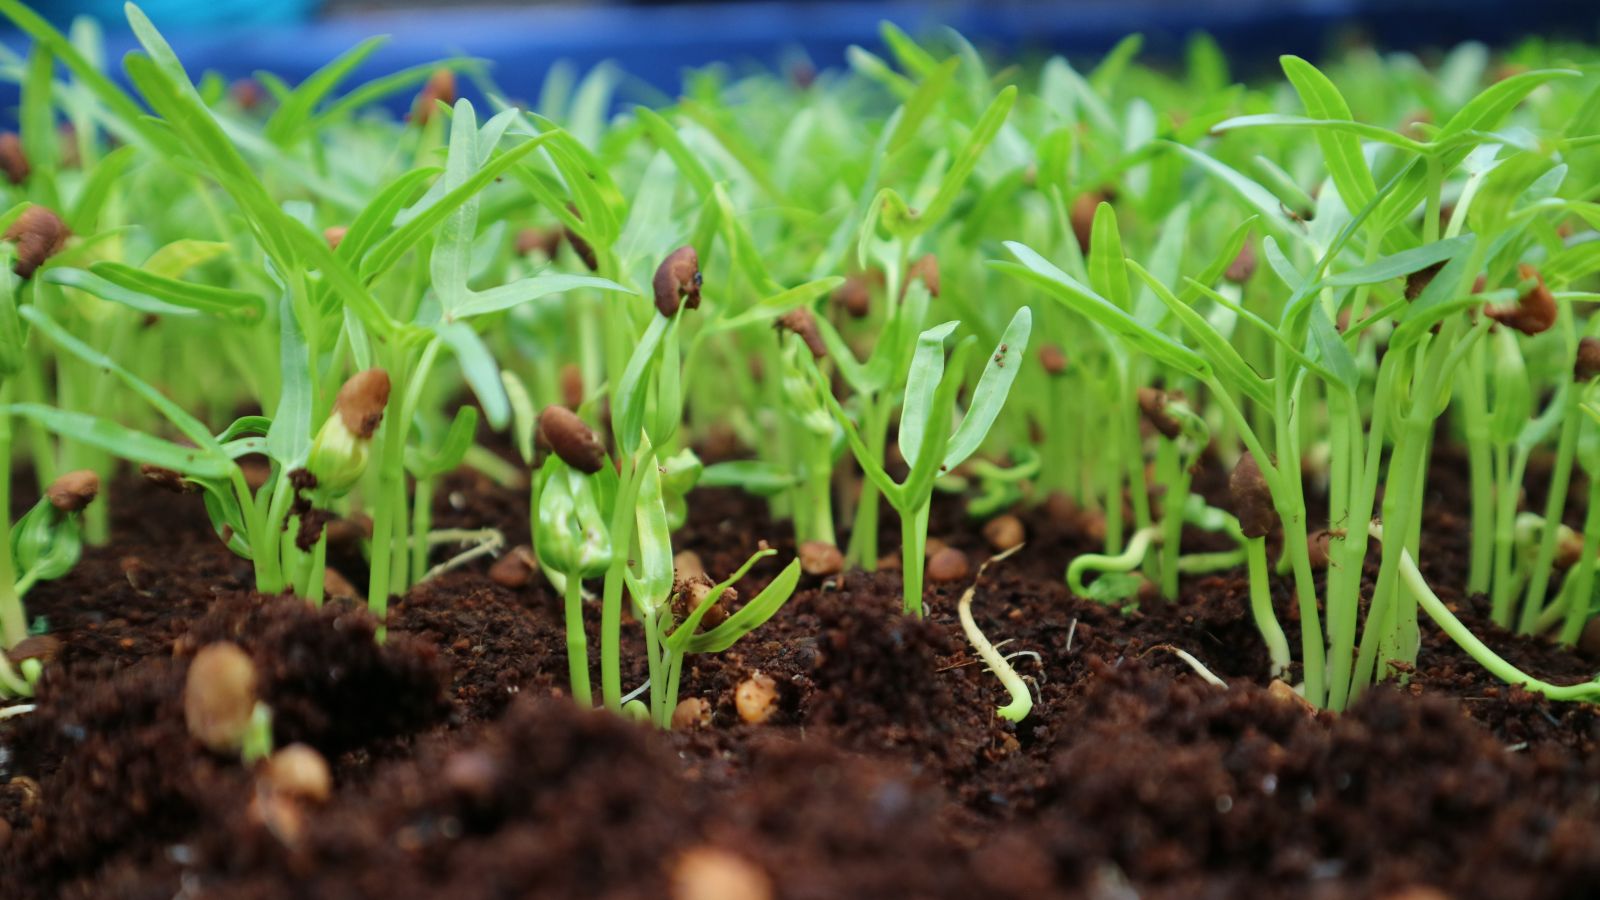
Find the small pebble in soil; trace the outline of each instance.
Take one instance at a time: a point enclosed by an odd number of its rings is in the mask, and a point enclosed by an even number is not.
[[[994,550],[1003,552],[1019,545],[1025,540],[1026,536],[1024,525],[1018,517],[1008,513],[993,518],[984,525],[983,532],[985,538]]]
[[[185,718],[189,733],[212,751],[225,754],[238,753],[247,730],[256,701],[257,672],[249,656],[237,645],[230,642],[217,642],[203,647],[196,655],[189,668],[184,694]]]
[[[965,553],[954,548],[946,547],[930,557],[927,567],[927,576],[930,581],[937,583],[949,583],[966,579],[971,571],[971,565]]]
[[[839,573],[843,567],[843,556],[835,544],[822,541],[806,541],[799,546],[798,553],[802,569],[806,574],[814,576],[829,576]]]
[[[773,895],[771,880],[762,868],[742,857],[729,851],[713,847],[698,847],[685,852],[675,863],[672,874],[672,900],[769,900]]]
[[[538,568],[536,559],[531,548],[526,545],[520,545],[505,554],[492,565],[489,571],[489,577],[495,584],[511,589],[517,589],[525,587],[530,584]]]
[[[332,793],[332,780],[328,765],[320,753],[308,745],[296,742],[278,750],[268,759],[263,775],[268,788],[276,792],[317,803],[325,802]]]
[[[767,721],[777,710],[778,693],[776,683],[772,678],[758,671],[754,671],[737,686],[735,694],[735,705],[740,718],[748,724],[761,724]]]
[[[1280,679],[1275,679],[1268,685],[1268,694],[1279,701],[1292,704],[1304,710],[1308,715],[1315,716],[1317,711],[1314,705],[1308,701],[1288,683]]]
[[[680,731],[709,726],[711,722],[712,709],[711,704],[702,698],[690,697],[679,702],[673,712],[671,722],[672,729]]]

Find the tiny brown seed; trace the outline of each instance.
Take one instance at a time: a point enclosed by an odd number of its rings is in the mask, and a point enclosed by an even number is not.
[[[348,233],[348,226],[336,226],[325,227],[323,234],[325,241],[331,249],[337,250]]]
[[[371,368],[355,374],[342,385],[334,402],[334,410],[341,418],[346,428],[357,437],[364,440],[370,439],[382,421],[386,405],[390,395],[391,385],[387,372],[380,368]]]
[[[139,466],[142,477],[164,490],[174,493],[191,493],[199,490],[199,486],[185,479],[183,475],[175,470],[146,463]]]
[[[264,95],[261,85],[255,80],[250,78],[241,78],[233,81],[229,88],[230,97],[239,108],[247,112],[255,110],[262,102]]]
[[[271,790],[292,797],[316,803],[326,802],[332,792],[332,778],[328,765],[322,755],[310,746],[296,742],[278,750],[266,761],[265,779]]]
[[[1098,191],[1091,191],[1079,195],[1075,198],[1069,212],[1070,224],[1081,251],[1085,255],[1089,254],[1096,210],[1101,202],[1105,201],[1105,195]]]
[[[211,750],[225,754],[237,753],[248,729],[256,701],[257,672],[249,656],[237,645],[230,642],[218,642],[207,645],[197,653],[189,668],[184,695],[185,719],[190,734]]]
[[[711,722],[712,709],[710,703],[702,698],[690,697],[679,702],[674,709],[671,720],[672,730],[685,731],[708,726]]]
[[[930,581],[937,583],[947,583],[965,580],[970,575],[971,566],[966,554],[959,550],[951,547],[945,547],[930,557],[927,567],[927,576]]]
[[[54,480],[46,490],[46,496],[51,505],[62,512],[79,512],[89,505],[98,494],[100,487],[99,477],[94,471],[85,469],[66,473]]]
[[[558,251],[564,230],[556,228],[522,228],[517,234],[515,241],[515,251],[518,256],[525,256],[537,252],[541,253],[548,259],[553,259]]]
[[[758,671],[754,671],[737,686],[735,693],[735,704],[739,717],[748,724],[757,725],[768,721],[777,710],[778,702],[778,693],[776,682],[770,677]]]
[[[1313,569],[1324,569],[1329,565],[1330,555],[1329,557],[1331,536],[1327,530],[1318,530],[1310,535],[1307,541],[1309,562]]]
[[[984,524],[983,531],[984,536],[994,550],[1002,552],[1022,544],[1026,536],[1025,528],[1021,520],[1015,515],[1007,513],[996,517]]]
[[[1407,275],[1404,291],[1404,298],[1408,301],[1414,301],[1420,297],[1444,266],[1444,261],[1440,261]]]
[[[605,451],[597,435],[574,412],[559,405],[550,405],[543,410],[538,421],[538,429],[544,440],[559,458],[573,468],[586,474],[593,474],[600,471],[604,463]]]
[[[1316,707],[1286,682],[1280,679],[1275,679],[1269,684],[1268,694],[1279,701],[1291,704],[1299,708],[1313,717],[1316,713]]]
[[[826,577],[837,574],[843,569],[843,555],[836,545],[823,541],[805,541],[798,547],[798,556],[800,560],[802,571],[809,575]]]
[[[323,582],[324,595],[328,598],[333,599],[360,600],[364,599],[358,589],[338,570],[331,567],[325,567]]]
[[[10,649],[6,654],[14,665],[29,659],[36,659],[42,664],[47,664],[56,658],[62,646],[61,639],[50,635],[36,635],[25,638]]]

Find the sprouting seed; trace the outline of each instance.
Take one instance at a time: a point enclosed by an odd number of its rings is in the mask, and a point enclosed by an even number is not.
[[[689,309],[696,309],[700,305],[702,280],[696,251],[693,247],[685,246],[673,251],[659,266],[653,278],[652,286],[656,306],[660,314],[669,318],[677,314],[681,304],[686,303]]]
[[[1549,329],[1555,322],[1557,314],[1557,305],[1553,294],[1546,285],[1540,272],[1530,264],[1518,264],[1519,277],[1524,281],[1533,280],[1534,286],[1520,296],[1515,305],[1489,308],[1486,312],[1490,318],[1508,327],[1529,335],[1539,334]]]
[[[54,212],[42,206],[32,204],[12,224],[4,234],[4,240],[15,242],[17,249],[14,271],[20,278],[28,279],[50,258],[62,250],[71,232],[61,218]]]
[[[1275,529],[1279,522],[1277,511],[1273,505],[1269,487],[1253,454],[1246,452],[1239,459],[1230,477],[1230,488],[1234,509],[1243,535],[1249,539],[1264,537]]]
[[[79,512],[88,506],[98,495],[100,487],[100,479],[93,470],[84,469],[63,474],[53,481],[46,491],[46,496],[53,507],[63,512]]]
[[[573,468],[587,474],[595,474],[603,467],[605,451],[597,435],[577,414],[566,408],[558,405],[550,405],[545,408],[538,418],[538,429],[544,440],[559,458]]]

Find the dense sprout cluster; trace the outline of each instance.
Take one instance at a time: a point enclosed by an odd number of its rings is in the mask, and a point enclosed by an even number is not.
[[[1600,408],[1590,398],[1600,345],[1585,309],[1600,261],[1600,209],[1591,189],[1600,159],[1600,75],[1564,49],[1529,45],[1500,62],[1467,45],[1433,65],[1356,50],[1328,74],[1287,56],[1284,83],[1235,84],[1214,44],[1198,37],[1177,74],[1138,66],[1132,37],[1084,74],[1063,59],[998,72],[956,35],[924,46],[886,25],[888,59],[854,48],[849,71],[802,79],[702,71],[669,107],[628,106],[615,69],[554,73],[529,109],[472,60],[444,60],[352,86],[345,82],[380,42],[364,42],[294,87],[272,78],[231,86],[209,72],[196,81],[136,7],[128,15],[142,48],[121,61],[131,91],[111,80],[92,24],[60,34],[15,0],[0,5],[34,42],[9,64],[23,84],[19,131],[0,137],[7,201],[0,296],[0,459],[27,464],[42,489],[68,470],[110,478],[122,459],[168,487],[201,495],[220,539],[254,564],[257,589],[323,601],[329,531],[357,535],[371,564],[365,597],[381,620],[390,597],[454,564],[502,551],[497,533],[434,530],[430,510],[441,478],[463,464],[531,492],[533,547],[509,549],[496,580],[550,579],[564,597],[574,697],[592,703],[585,606],[600,605],[599,699],[670,727],[684,656],[721,651],[775,614],[802,575],[898,566],[908,614],[922,613],[925,578],[967,580],[966,560],[926,552],[934,495],[957,494],[1000,551],[1024,540],[1008,509],[1035,502],[1065,511],[1105,546],[1067,565],[1072,589],[1110,604],[1178,593],[1182,575],[1244,565],[1273,670],[1315,704],[1341,709],[1371,683],[1415,663],[1422,610],[1502,677],[1558,697],[1591,697],[1600,687],[1542,685],[1493,656],[1431,592],[1417,568],[1423,501],[1435,443],[1465,443],[1472,477],[1472,589],[1489,595],[1500,624],[1576,642],[1591,618],[1600,534]],[[768,549],[734,573],[687,571],[672,542],[697,484],[755,491],[792,527],[800,558],[741,605],[731,587]],[[59,503],[52,490],[0,550],[0,625],[8,647],[27,636],[21,594],[107,536],[105,504]],[[645,631],[649,689],[623,694],[621,623],[629,610]],[[1293,653],[1270,599],[1273,578],[1288,582],[1299,605],[1301,647]],[[1026,692],[973,624],[965,598],[962,621],[1026,714]],[[1590,484],[1586,529],[1562,526],[1573,468]],[[1230,474],[1231,503],[1211,505],[1191,485],[1202,467]],[[1549,454],[1552,475],[1540,509],[1522,491],[1532,458]],[[1235,550],[1185,553],[1184,536],[1212,531]],[[879,545],[883,506],[899,516],[898,558]],[[515,462],[480,445],[480,419],[514,448]],[[415,93],[409,116],[397,122],[373,102]],[[3,666],[0,691],[27,694],[28,677]],[[1328,519],[1310,519],[1308,498],[1326,496]],[[468,80],[487,107],[458,96]]]

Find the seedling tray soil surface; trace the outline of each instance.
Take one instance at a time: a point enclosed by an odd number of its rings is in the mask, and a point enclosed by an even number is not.
[[[0,879],[6,898],[145,897],[694,897],[720,876],[730,897],[1329,897],[1552,897],[1584,895],[1600,877],[1600,724],[1587,704],[1555,704],[1497,683],[1429,626],[1420,668],[1405,687],[1378,686],[1345,715],[1316,714],[1265,689],[1266,654],[1251,623],[1243,575],[1186,580],[1180,601],[1127,613],[1070,596],[1059,576],[1064,561],[1095,542],[1042,510],[1026,515],[1027,548],[987,573],[973,604],[980,627],[1010,653],[1039,694],[1034,714],[1017,727],[993,715],[1005,693],[971,654],[954,616],[961,584],[930,586],[926,620],[903,616],[896,572],[810,578],[774,621],[726,654],[693,657],[681,693],[710,703],[709,725],[667,733],[573,705],[568,697],[560,598],[542,581],[510,591],[472,565],[415,588],[392,610],[388,643],[378,647],[365,607],[333,601],[320,612],[297,600],[254,595],[249,566],[210,537],[199,502],[126,481],[115,486],[115,540],[28,598],[63,644],[42,678],[37,710],[0,724]],[[331,760],[336,788],[326,804],[273,816],[242,765],[206,752],[186,732],[182,695],[189,660],[202,644],[233,639],[254,658],[280,743],[307,742]],[[1593,661],[1492,628],[1483,598],[1462,596],[1466,516],[1451,459],[1435,467],[1424,534],[1426,574],[1445,600],[1504,656],[1556,683],[1586,679]],[[682,542],[716,572],[732,570],[765,538],[780,546],[787,530],[741,493],[699,490]],[[527,539],[527,497],[463,471],[439,493],[439,524],[496,524],[515,542]],[[735,686],[755,670],[776,681],[779,711],[763,725],[744,725],[734,707]],[[982,560],[990,551],[952,502],[935,507],[932,534]],[[1207,684],[1175,654],[1181,648],[1209,666],[1228,688]],[[747,597],[780,568],[768,559],[741,586]],[[1286,583],[1276,584],[1279,613],[1296,639]]]

